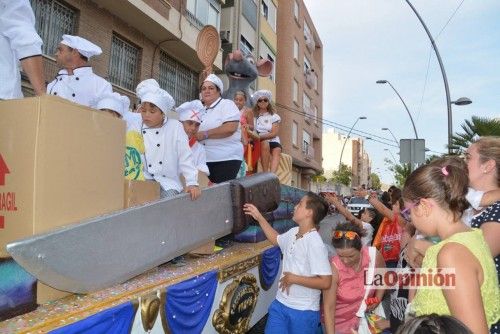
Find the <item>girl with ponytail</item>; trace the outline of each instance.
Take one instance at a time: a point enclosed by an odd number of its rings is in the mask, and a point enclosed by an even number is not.
[[[453,157],[444,157],[416,169],[407,179],[403,190],[404,208],[402,214],[422,233],[428,236],[438,236],[442,241],[427,249],[422,265],[421,272],[426,274],[432,272],[434,276],[441,269],[452,270],[454,279],[450,280],[452,286],[435,287],[420,286],[411,305],[411,311],[418,316],[434,313],[453,316],[460,320],[474,333],[488,333],[489,327],[500,319],[500,295],[494,262],[487,244],[480,229],[472,229],[463,223],[461,219],[463,212],[469,205],[466,199],[468,184],[467,168],[461,159]]]

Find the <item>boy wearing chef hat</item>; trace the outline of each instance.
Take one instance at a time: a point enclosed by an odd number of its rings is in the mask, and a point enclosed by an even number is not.
[[[124,114],[129,111],[130,104],[130,100],[127,96],[114,92],[110,93],[107,93],[100,97],[96,105],[96,109],[106,112],[111,115],[118,118],[123,118]]]
[[[208,176],[209,172],[206,162],[206,154],[203,146],[197,140],[195,136],[199,129],[201,122],[201,113],[205,112],[206,110],[200,100],[195,100],[186,102],[176,108],[176,110],[179,116],[179,120],[183,125],[185,131],[189,139],[189,145],[192,151],[194,164],[198,170]]]
[[[165,90],[161,89],[155,79],[150,79],[140,82],[135,91],[141,102],[139,109],[142,119],[131,126],[140,131],[144,141],[145,152],[142,157],[144,165],[144,174],[146,179],[153,179],[161,184],[161,197],[169,197],[177,195],[183,191],[183,187],[180,177],[182,173],[186,184],[186,192],[190,194],[193,200],[201,195],[198,183],[198,171],[193,162],[192,153],[188,143],[188,138],[181,123],[174,119],[170,119],[166,115],[173,107],[175,103],[173,99]]]
[[[63,39],[59,44],[55,55],[57,64],[63,68],[58,72],[55,79],[47,86],[47,93],[53,95],[58,96],[89,107],[95,108],[98,99],[105,94],[112,93],[112,88],[110,83],[103,78],[93,73],[92,67],[88,65],[89,58],[102,54],[101,48],[93,43],[79,36],[63,35]]]

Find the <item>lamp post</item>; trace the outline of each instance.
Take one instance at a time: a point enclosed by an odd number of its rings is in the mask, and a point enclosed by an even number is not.
[[[464,97],[460,98],[455,101],[451,101],[448,83],[447,78],[444,67],[438,49],[434,40],[430,32],[425,23],[415,8],[409,0],[406,1],[416,15],[426,32],[431,42],[431,44],[434,50],[439,63],[444,83],[446,96],[447,105],[448,127],[448,153],[451,154],[452,152],[451,146],[452,132],[452,115],[451,104],[462,105],[467,105],[473,102],[469,99]]]
[[[388,151],[390,154],[395,164],[397,164],[397,162],[392,152],[393,151],[391,151],[387,148],[385,148],[384,151]]]
[[[393,137],[395,141],[399,148],[400,146],[399,142],[393,133],[389,128],[382,128],[381,130],[385,131],[389,131],[392,136]]]
[[[415,134],[415,138],[418,139],[418,136],[415,124],[411,114],[406,104],[403,99],[399,93],[394,87],[388,80],[377,80],[376,83],[379,84],[389,84],[394,91],[398,96],[403,104],[410,118],[413,128]]]
[[[341,151],[339,165],[338,171],[340,172],[341,168],[342,158],[344,150],[345,149],[346,143],[353,129],[359,120],[363,120],[368,118],[364,116],[360,116],[362,117],[358,117],[350,129],[345,140]]]

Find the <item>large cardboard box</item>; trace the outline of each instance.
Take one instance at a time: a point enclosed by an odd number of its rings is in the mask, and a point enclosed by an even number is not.
[[[140,205],[160,199],[160,187],[159,183],[155,181],[151,181],[125,180],[124,195],[124,208],[129,208],[135,206]]]
[[[123,208],[124,189],[123,185],[125,144],[125,122],[97,111],[54,96],[0,101],[0,257],[9,257],[4,246],[11,241],[47,231],[65,225]]]

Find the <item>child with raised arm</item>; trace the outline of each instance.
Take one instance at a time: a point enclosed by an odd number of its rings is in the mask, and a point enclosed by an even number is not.
[[[245,213],[252,216],[259,224],[270,242],[279,246],[283,254],[283,265],[279,283],[279,287],[276,298],[269,307],[269,315],[264,333],[298,333],[302,334],[315,333],[320,321],[320,295],[322,289],[328,289],[331,284],[331,267],[329,263],[327,250],[317,230],[320,222],[326,215],[328,211],[328,203],[318,195],[309,191],[294,208],[293,219],[298,226],[281,235],[270,225],[255,206],[247,203],[243,208]]]

